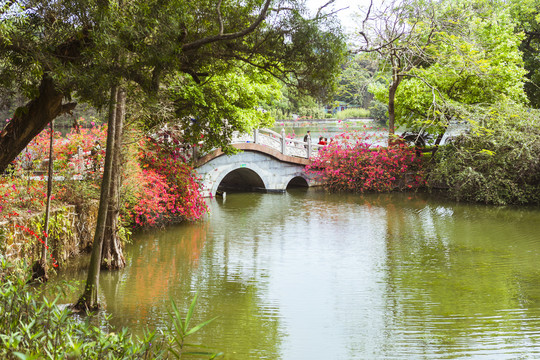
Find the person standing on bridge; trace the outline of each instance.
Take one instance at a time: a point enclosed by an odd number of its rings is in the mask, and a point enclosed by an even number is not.
[[[305,143],[311,142],[310,130],[309,129],[303,139],[303,140]],[[306,143],[305,147],[306,149],[308,146]]]

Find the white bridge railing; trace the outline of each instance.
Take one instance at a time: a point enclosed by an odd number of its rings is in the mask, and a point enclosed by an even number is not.
[[[306,158],[310,158],[317,155],[319,149],[323,147],[322,145],[314,144],[309,138],[307,142],[286,137],[284,128],[280,133],[264,128],[262,129],[254,129],[253,134],[244,134],[236,133],[234,134],[232,143],[252,143],[264,145],[274,149],[285,155]]]

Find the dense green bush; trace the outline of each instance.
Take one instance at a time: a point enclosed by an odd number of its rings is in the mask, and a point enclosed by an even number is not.
[[[447,184],[449,193],[455,199],[501,205],[510,204],[540,204],[540,113],[535,110],[527,110],[508,106],[504,108],[491,108],[468,114],[467,118],[471,124],[471,130],[453,139],[438,151],[436,158],[436,166],[430,178],[430,184]]]
[[[366,109],[358,108],[350,108],[352,109],[347,109],[336,113],[335,116],[338,119],[345,119],[364,118],[369,118],[370,116],[370,111]]]

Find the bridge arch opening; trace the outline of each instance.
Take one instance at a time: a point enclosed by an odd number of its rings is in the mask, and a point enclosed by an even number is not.
[[[266,189],[263,181],[261,177],[254,171],[248,168],[240,168],[234,170],[230,172],[223,178],[218,186],[217,191],[220,192],[237,192],[263,191]]]
[[[286,187],[287,189],[296,188],[305,188],[309,187],[309,185],[306,179],[300,176],[296,176],[290,180]]]

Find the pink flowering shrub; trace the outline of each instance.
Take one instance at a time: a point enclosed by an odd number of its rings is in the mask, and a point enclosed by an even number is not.
[[[125,221],[132,222],[137,226],[149,226],[181,220],[197,220],[207,211],[206,205],[200,193],[200,186],[191,168],[186,162],[186,153],[182,143],[171,134],[164,134],[158,141],[147,138],[139,143],[139,153],[130,148],[124,161],[122,194],[126,199],[122,212]],[[105,155],[106,135],[107,127],[93,125],[89,128],[73,129],[65,135],[55,131],[53,143],[55,176],[63,176],[65,180],[55,182],[52,199],[69,203],[85,201],[99,198],[99,186]],[[43,181],[46,175],[48,164],[50,129],[45,129],[28,144],[27,148],[14,162],[11,176],[0,177],[0,218],[15,217],[27,212],[42,211],[45,205],[47,181]],[[73,179],[73,175],[82,175],[82,181]]]
[[[344,133],[333,138],[331,142],[319,151],[319,156],[315,158],[311,164],[307,166],[306,171],[317,176],[327,190],[334,191],[364,192],[366,191],[385,192],[400,188],[417,188],[425,184],[420,158],[416,155],[414,149],[410,148],[400,141],[388,147],[372,145],[373,140],[372,136],[360,131]]]
[[[181,220],[198,220],[207,212],[207,207],[200,193],[200,184],[193,171],[192,167],[186,163],[179,147],[171,146],[174,142],[170,143],[158,142],[149,138],[139,141],[140,149],[139,156],[140,168],[135,174],[139,188],[135,190],[135,202],[130,211],[135,226],[154,226],[165,223],[175,222]]]

